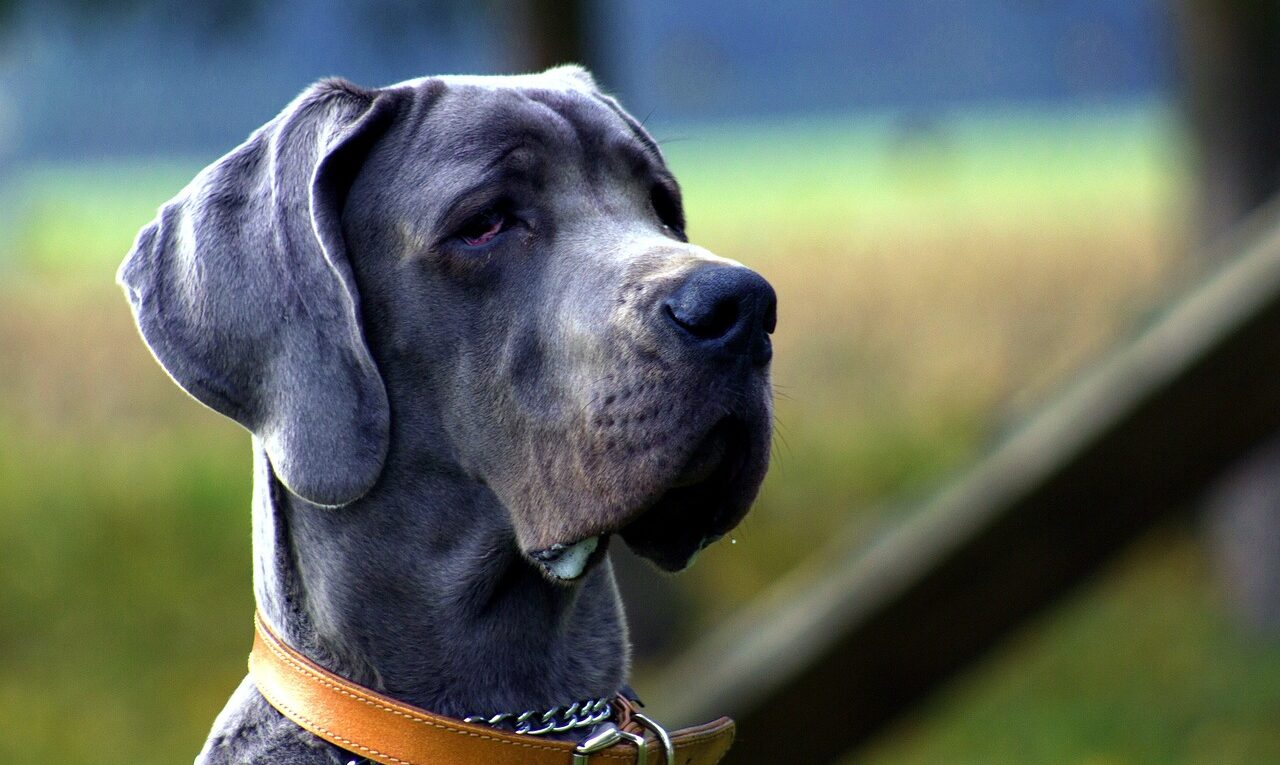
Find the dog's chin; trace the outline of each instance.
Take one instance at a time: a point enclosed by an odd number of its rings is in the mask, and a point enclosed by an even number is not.
[[[729,416],[717,423],[693,452],[672,484],[645,510],[619,530],[619,534],[631,549],[663,570],[674,572],[687,568],[699,552],[734,528],[745,515],[758,490],[767,465],[767,439],[754,438],[744,421]]]
[[[613,524],[602,524],[593,535],[557,542],[551,546],[526,552],[524,556],[552,582],[566,585],[582,579],[604,556],[612,534],[618,534],[634,552],[664,570],[674,572],[688,567],[698,552],[733,529],[745,515],[758,490],[767,466],[768,428],[751,428],[743,418],[728,416],[713,424],[677,470],[632,509]]]

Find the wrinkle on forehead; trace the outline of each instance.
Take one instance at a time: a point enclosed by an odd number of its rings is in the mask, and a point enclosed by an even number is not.
[[[478,93],[473,89],[461,88],[446,91],[435,108],[430,123],[409,128],[414,149],[412,154],[451,164],[481,163],[491,165],[501,160],[505,154],[524,146],[547,155],[563,155],[568,147],[583,144],[584,132],[615,133],[600,118],[603,114],[593,114],[582,106],[591,103],[580,96],[544,91],[506,90]]]
[[[633,138],[644,147],[644,148],[660,166],[665,166],[665,159],[657,143],[637,120],[622,109],[615,99],[600,93],[596,92],[591,94],[593,98],[604,105],[620,119],[628,128]]]

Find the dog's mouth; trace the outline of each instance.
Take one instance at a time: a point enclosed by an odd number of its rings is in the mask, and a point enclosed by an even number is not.
[[[679,571],[689,566],[699,551],[719,539],[741,520],[753,499],[758,482],[745,477],[754,455],[748,426],[741,418],[730,416],[719,420],[706,434],[668,485],[618,529],[528,553],[528,557],[549,579],[567,583],[579,579],[604,556],[612,533],[617,533],[637,553],[667,571]]]

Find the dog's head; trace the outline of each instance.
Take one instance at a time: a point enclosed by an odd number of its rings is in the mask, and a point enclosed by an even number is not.
[[[687,242],[678,186],[649,135],[580,69],[568,67],[528,76],[426,78],[370,92],[339,82],[320,83],[234,151],[208,168],[142,232],[120,271],[143,335],[164,367],[194,397],[252,430],[285,487],[309,503],[336,507],[356,501],[378,484],[393,440],[411,437],[394,419],[426,411],[455,468],[484,483],[507,509],[520,551],[552,578],[572,580],[603,553],[602,539],[618,532],[636,551],[672,571],[742,520],[767,467],[771,421],[769,366],[776,303],[771,287],[756,273]]]

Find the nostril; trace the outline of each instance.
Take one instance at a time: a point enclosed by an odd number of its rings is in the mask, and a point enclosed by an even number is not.
[[[771,334],[775,331],[777,323],[777,305],[776,296],[770,294],[762,322],[763,328],[766,333]]]
[[[739,315],[739,302],[735,299],[722,299],[715,302],[710,311],[702,317],[702,320],[692,327],[688,327],[692,333],[703,339],[713,339],[722,337],[726,334],[738,323]]]
[[[697,339],[704,340],[713,340],[725,336],[738,324],[740,313],[740,301],[731,297],[721,297],[709,305],[698,306],[692,311],[689,306],[668,303],[665,307],[671,320]]]

